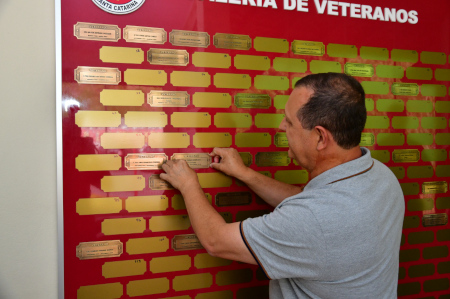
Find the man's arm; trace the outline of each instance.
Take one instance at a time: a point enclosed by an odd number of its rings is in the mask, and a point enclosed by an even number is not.
[[[265,176],[249,168],[244,165],[241,158],[236,150],[232,148],[214,148],[210,155],[213,157],[213,162],[210,166],[223,172],[228,175],[233,176],[242,181],[265,201],[272,206],[275,207],[286,198],[302,192],[301,187],[287,184]]]
[[[167,173],[163,173],[159,176],[168,182],[177,189],[179,189],[184,199],[192,226],[203,247],[207,250],[210,255],[232,260],[253,264],[257,264],[255,260],[243,241],[240,233],[239,222],[228,224],[210,204],[206,198],[200,185],[196,173],[188,165],[186,161],[182,160],[171,160],[163,164],[163,170]]]

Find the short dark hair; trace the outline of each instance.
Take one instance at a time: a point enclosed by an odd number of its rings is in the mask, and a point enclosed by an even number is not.
[[[365,126],[367,115],[365,104],[365,93],[360,83],[355,79],[348,75],[340,73],[322,73],[308,75],[296,82],[295,88],[304,87],[314,91],[307,103],[297,111],[297,116],[299,120],[304,128],[310,130],[317,126],[321,126],[329,130],[337,144],[344,149],[349,149],[359,145],[361,138],[361,134]]]

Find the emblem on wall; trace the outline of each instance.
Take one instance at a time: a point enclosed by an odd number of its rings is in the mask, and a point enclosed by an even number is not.
[[[121,15],[122,14],[128,14],[135,11],[140,8],[145,1],[146,0],[92,0],[98,7],[107,12],[113,14]]]

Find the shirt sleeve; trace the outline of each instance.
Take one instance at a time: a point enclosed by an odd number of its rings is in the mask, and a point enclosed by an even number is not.
[[[320,226],[316,218],[306,205],[301,203],[301,200],[290,200],[290,202],[281,204],[271,213],[260,217],[247,219],[241,223],[241,232],[243,240],[269,279],[295,278],[301,278],[314,280],[319,277],[324,270],[326,265],[326,246]]]

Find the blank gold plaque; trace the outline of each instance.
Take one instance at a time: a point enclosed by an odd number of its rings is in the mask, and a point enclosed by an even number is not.
[[[103,133],[101,136],[101,146],[105,149],[130,149],[134,148],[138,149],[143,147],[145,144],[145,136],[141,133]]]
[[[144,53],[141,48],[119,47],[103,46],[99,52],[100,60],[105,63],[122,63],[137,64],[141,64],[144,60]]]
[[[102,274],[104,278],[122,277],[139,275],[143,275],[147,270],[146,264],[145,260],[141,259],[135,260],[128,260],[124,261],[106,262],[102,267]]]
[[[235,137],[235,143],[237,147],[269,147],[272,143],[272,136],[268,133],[237,133]]]
[[[121,114],[116,111],[78,111],[75,115],[75,124],[79,127],[118,127],[121,123]]]
[[[232,138],[230,133],[195,133],[194,137],[193,138],[193,143],[195,147],[200,148],[226,147],[227,147],[231,146],[232,142]]]
[[[211,117],[209,113],[205,112],[173,112],[171,116],[171,124],[173,127],[190,128],[208,128],[211,124]]]
[[[198,178],[201,186],[203,188],[212,188],[227,187],[231,186],[232,182],[232,179],[228,176],[227,176],[222,173],[217,172],[215,173],[197,173]]]
[[[214,117],[214,125],[218,128],[249,128],[252,124],[252,117],[250,114],[246,113],[216,113]]]
[[[132,297],[156,294],[165,293],[169,290],[170,286],[169,285],[169,279],[165,278],[158,278],[141,280],[131,281],[126,286],[128,296]]]
[[[154,232],[169,231],[180,230],[184,230],[188,229],[191,225],[188,215],[170,215],[168,216],[154,216],[150,218],[149,222],[149,226],[150,230]]]
[[[123,285],[117,281],[116,283],[112,283],[96,285],[82,286],[77,290],[77,299],[90,299],[94,298],[99,299],[116,299],[122,297],[123,293]]]
[[[176,291],[180,291],[196,289],[205,288],[210,287],[212,284],[212,275],[209,273],[204,273],[200,274],[194,274],[190,275],[178,276],[173,279],[173,289]]]
[[[125,209],[129,212],[140,212],[161,211],[165,211],[168,207],[168,200],[167,196],[163,195],[150,195],[148,196],[134,196],[128,197],[125,201]]]
[[[164,86],[167,82],[167,73],[163,70],[136,69],[127,69],[124,73],[124,81],[129,85],[140,85],[159,86]]]
[[[187,148],[190,144],[190,136],[186,133],[151,133],[148,138],[148,143],[150,147],[155,148]]]
[[[258,128],[277,128],[279,127],[281,122],[285,116],[284,114],[276,114],[260,113],[255,116],[255,126]]]
[[[207,92],[196,92],[193,96],[193,104],[195,107],[214,108],[228,108],[230,107],[232,102],[231,99],[231,95],[227,93]]]
[[[108,235],[129,234],[138,233],[143,233],[146,228],[146,223],[143,217],[138,217],[136,218],[125,218],[107,219],[103,220],[101,226],[101,230],[103,234]]]
[[[155,237],[143,238],[129,239],[126,243],[126,252],[131,255],[136,254],[144,254],[149,253],[166,252],[169,248],[169,240],[164,236],[162,237]]]
[[[224,266],[230,265],[233,261],[229,260],[212,256],[207,253],[203,253],[201,254],[197,254],[194,259],[194,264],[197,269],[211,268],[215,267]]]
[[[231,58],[229,54],[223,53],[196,52],[192,55],[192,63],[197,67],[223,68],[228,69],[231,65]]]
[[[117,197],[107,197],[105,198],[81,198],[77,201],[76,206],[76,212],[80,215],[87,215],[106,214],[110,214],[119,213],[122,209],[122,201]]]
[[[120,156],[116,154],[96,154],[92,155],[80,155],[75,159],[75,163],[76,167],[79,171],[106,171],[119,170],[122,165],[122,161]]]
[[[237,69],[256,70],[267,71],[270,67],[271,62],[269,58],[266,56],[244,55],[239,54],[234,57],[234,64]]]
[[[200,72],[178,71],[173,71],[170,75],[170,83],[175,86],[198,87],[208,87],[211,83],[211,77],[208,73],[204,72]]]
[[[289,50],[289,42],[285,39],[273,38],[259,37],[255,37],[254,42],[254,46],[255,50],[260,51],[270,52],[283,53],[287,53]]]
[[[182,255],[178,256],[174,256],[154,258],[150,261],[150,271],[153,273],[158,273],[171,272],[188,270],[191,266],[191,257],[187,255]]]
[[[142,191],[145,187],[145,180],[143,176],[139,175],[125,175],[123,176],[106,176],[102,178],[101,183],[101,189],[106,192],[115,192],[136,191]]]
[[[233,292],[230,290],[226,290],[224,291],[220,291],[204,293],[199,294],[194,298],[197,299],[233,299]],[[256,298],[263,298],[261,297],[253,297]],[[251,297],[246,297],[249,298]]]
[[[168,118],[166,113],[162,112],[142,111],[128,111],[125,115],[125,125],[129,127],[155,127],[162,128],[166,126],[168,122]]]
[[[140,90],[127,90],[109,89],[105,89],[100,92],[100,102],[105,106],[143,106],[145,99],[145,94]]]
[[[221,73],[216,73],[214,76],[214,85],[218,88],[222,88],[243,89],[247,89],[251,87],[251,79],[250,75],[246,74],[241,74]]]

